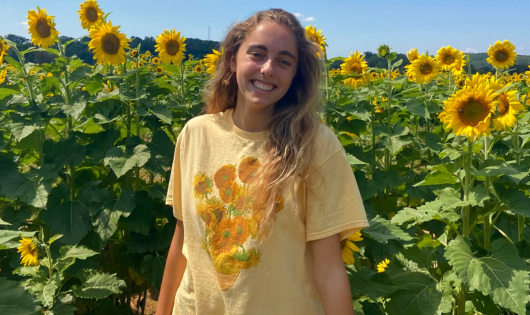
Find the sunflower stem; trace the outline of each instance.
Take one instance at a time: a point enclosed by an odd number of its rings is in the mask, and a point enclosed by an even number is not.
[[[53,266],[51,253],[49,247],[49,245],[44,244],[44,246],[46,250],[47,255],[49,263],[48,269],[49,271],[49,279],[52,279],[53,273]]]
[[[489,250],[490,248],[490,242],[492,225],[491,222],[492,218],[492,214],[489,214],[484,217],[484,224],[483,228],[484,238],[484,249]],[[485,163],[489,158],[490,146],[490,140],[488,135],[484,135],[484,159]],[[484,184],[486,192],[489,196],[490,177],[486,175]]]
[[[139,106],[140,88],[140,80],[139,67],[137,66],[136,74],[135,78],[136,80],[136,87],[135,85],[136,97],[135,106],[133,110],[135,115],[136,127],[136,133],[139,138],[140,138],[140,124],[138,110]],[[136,188],[139,189],[139,177],[140,179],[139,171],[139,167],[136,167],[135,169],[136,177],[135,175]],[[139,55],[141,54],[138,54],[137,59],[137,64],[138,66],[139,62]],[[140,45],[137,50],[140,51]]]
[[[468,151],[465,157],[464,171],[465,171],[464,195],[464,201],[469,201],[469,194],[472,184],[471,175],[471,171],[470,173],[473,151],[473,140],[468,139]],[[470,206],[468,205],[463,207],[462,214],[461,213],[462,219],[462,233],[464,237],[468,238],[470,233],[470,228],[469,230],[470,224],[469,220],[470,212]]]

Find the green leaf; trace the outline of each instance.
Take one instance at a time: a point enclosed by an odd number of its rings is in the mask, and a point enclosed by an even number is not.
[[[50,245],[55,241],[59,239],[64,235],[61,234],[57,234],[55,235],[49,238],[51,239],[48,240],[48,244]]]
[[[472,168],[471,172],[473,175],[484,176],[490,176],[511,175],[516,175],[520,173],[518,170],[506,164],[501,164],[503,165],[494,165],[485,167],[479,170],[476,170]]]
[[[425,140],[426,146],[433,151],[433,152],[438,153],[443,149],[441,139],[437,134],[428,133],[427,135],[426,133]]]
[[[443,172],[432,172],[434,173],[427,174],[424,180],[414,185],[414,187],[421,186],[433,185],[454,184],[457,182],[457,178],[454,175]]]
[[[150,109],[150,110],[161,120],[165,123],[170,124],[172,123],[172,111],[168,108],[165,106],[161,104],[157,104]]]
[[[354,299],[359,297],[366,296],[370,297],[372,300],[376,301],[378,297],[390,294],[401,288],[393,284],[386,273],[378,273],[368,268],[362,268],[357,271],[355,271],[346,266],[349,281],[352,294]]]
[[[72,246],[65,246],[61,247],[60,251],[62,258],[87,259],[86,258],[99,254],[99,253],[80,245],[76,245]]]
[[[117,228],[119,219],[122,216],[127,218],[137,205],[134,199],[134,192],[130,189],[124,189],[120,195],[119,199],[110,200],[104,203],[95,218],[93,223],[96,228],[97,233],[100,235],[101,239],[105,242],[113,235]]]
[[[384,142],[385,147],[387,148],[392,155],[394,155],[400,151],[405,143],[398,137],[400,136],[393,136],[391,137],[387,137]]]
[[[36,302],[32,294],[27,291],[15,281],[8,280],[4,277],[0,277],[0,314],[19,315],[34,315],[41,314],[40,307],[36,305]]]
[[[9,122],[9,127],[13,135],[17,140],[18,141],[20,141],[31,134],[36,130],[39,128],[33,121],[23,119],[18,116],[14,115],[11,115],[12,120],[10,124]]]
[[[426,106],[425,106],[423,102],[421,102],[415,98],[413,98],[405,104],[405,106],[412,114],[417,115],[421,117],[423,117],[427,119],[430,119],[430,115],[428,110]]]
[[[458,236],[456,239],[450,242],[446,249],[445,256],[453,267],[459,278],[468,285],[470,290],[477,290],[481,292],[485,295],[490,295],[495,303],[516,313],[521,314],[526,314],[527,297],[529,289],[530,277],[528,273],[525,269],[525,261],[518,256],[517,248],[512,244],[507,242],[503,239],[496,240],[491,245],[491,253],[489,256],[478,258],[473,255],[470,247],[462,237]]]
[[[530,198],[523,192],[519,190],[511,189],[503,192],[502,197],[506,202],[510,211],[516,214],[523,215],[530,218]]]
[[[418,265],[418,267],[422,268],[428,271],[432,268],[432,256],[435,250],[434,248],[420,248],[417,246],[413,246],[402,251],[405,258],[414,262]]]
[[[7,246],[7,248],[15,248],[17,247],[21,244],[17,242],[12,242],[13,240],[24,237],[28,238],[33,237],[36,232],[36,231],[27,232],[21,231],[0,230],[0,245]]]
[[[371,238],[381,243],[386,243],[391,239],[407,241],[413,240],[411,236],[389,221],[378,216],[370,221],[370,226],[362,230],[364,235],[365,234]]]
[[[55,292],[58,288],[59,287],[60,279],[58,279],[59,275],[57,272],[56,275],[45,284],[42,293],[43,297],[42,299],[44,306],[48,307],[52,307],[54,304],[54,298]]]
[[[19,94],[20,92],[16,90],[8,88],[0,88],[0,100],[4,99],[5,97],[10,95]]]
[[[162,256],[157,254],[156,257],[150,255],[144,256],[144,257],[141,263],[141,270],[140,268],[141,273],[150,284],[158,288],[160,288],[162,281],[162,279],[166,262],[166,258]]]
[[[392,219],[392,223],[400,225],[406,222],[409,222],[408,227],[430,221],[435,219],[442,220],[446,220],[451,222],[455,222],[459,220],[460,216],[452,210],[444,210],[444,203],[440,200],[434,200],[436,201],[426,203],[425,205],[421,206],[416,209],[406,207],[398,212]]]
[[[31,181],[28,181],[21,186],[17,191],[16,194],[20,199],[22,201],[29,205],[39,208],[46,208],[48,197],[51,190],[51,186],[48,182],[44,182],[41,180],[35,180]]]
[[[63,234],[62,243],[70,245],[76,244],[87,234],[90,229],[91,225],[88,208],[81,201],[66,201],[54,209],[43,212],[42,216],[49,227],[53,234]]]
[[[110,166],[113,171],[115,172],[117,177],[119,178],[134,167],[142,167],[149,159],[151,155],[147,146],[143,144],[138,144],[134,149],[132,155],[124,155],[122,150],[116,147],[112,148],[108,151],[104,160],[104,164]]]
[[[356,165],[362,165],[369,164],[360,160],[354,156],[350,154],[347,154],[348,161],[351,166]]]
[[[386,305],[385,309],[389,315],[435,315],[442,299],[442,293],[437,288],[437,284],[426,274],[418,272],[402,272],[390,278],[393,282],[405,288],[397,291],[389,296],[390,300]]]
[[[85,270],[78,275],[78,276],[82,284],[81,286],[73,285],[71,289],[75,296],[83,298],[92,298],[101,299],[113,294],[121,293],[126,286],[125,282],[117,278],[116,276],[105,273],[99,273],[94,270]]]

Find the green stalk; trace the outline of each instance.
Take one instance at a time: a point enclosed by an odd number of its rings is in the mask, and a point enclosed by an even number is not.
[[[49,269],[48,267],[49,273],[49,279],[52,279],[53,273],[53,267],[50,249],[49,250],[49,245],[44,244],[44,246],[46,250],[47,255],[49,263]]]
[[[484,224],[483,228],[484,238],[484,249],[489,250],[490,248],[490,242],[492,225],[491,222],[492,218],[492,214],[488,214],[488,215],[484,217]],[[484,161],[487,161],[489,159],[490,145],[490,140],[488,135],[484,135]],[[489,176],[485,176],[485,181],[484,183],[486,192],[489,196],[490,181],[490,177]]]
[[[376,120],[375,115],[375,110],[373,109],[371,110],[372,124],[372,131],[371,129],[372,137],[372,147],[374,158],[374,162],[372,165],[372,173],[375,172],[376,164],[376,148],[375,125]]]
[[[473,184],[471,178],[471,171],[470,173],[473,151],[473,141],[469,139],[468,142],[468,153],[465,158],[464,169],[465,173],[464,194],[464,201],[469,201],[469,193],[471,188]],[[468,205],[463,207],[461,216],[462,218],[462,235],[468,239],[470,232],[470,224],[469,220],[470,212],[470,206]]]
[[[466,296],[465,286],[463,282],[462,282],[460,286],[460,290],[459,295],[457,301],[457,314],[460,315],[464,315],[466,314],[465,310]]]
[[[388,94],[387,115],[387,136],[391,138],[391,110],[392,88],[392,84],[391,81],[388,85]],[[390,167],[390,153],[388,149],[388,147],[385,151],[385,169],[388,171]],[[392,72],[391,61],[387,60],[388,64],[388,69],[389,73],[388,77],[390,81],[392,77]]]
[[[135,118],[136,122],[136,133],[139,138],[140,138],[140,124],[138,110],[139,106],[140,88],[140,82],[139,67],[137,66],[136,77],[135,75],[136,83],[135,87],[136,95],[136,102],[134,109]],[[139,167],[135,167],[135,173],[136,188],[139,189],[139,177],[140,179],[139,171]],[[139,64],[139,55],[138,53],[137,60],[137,65]]]

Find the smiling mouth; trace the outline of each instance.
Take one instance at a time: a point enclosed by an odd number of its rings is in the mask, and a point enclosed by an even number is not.
[[[276,86],[272,84],[269,84],[265,83],[255,80],[250,82],[253,83],[251,84],[259,90],[266,92],[273,90]]]

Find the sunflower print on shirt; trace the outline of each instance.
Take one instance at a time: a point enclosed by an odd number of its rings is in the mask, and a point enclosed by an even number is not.
[[[224,291],[229,290],[234,284],[242,269],[249,269],[258,265],[261,260],[261,252],[257,249],[244,246],[248,240],[257,238],[258,227],[262,217],[261,211],[252,216],[253,197],[248,194],[250,181],[257,173],[261,165],[258,159],[248,155],[240,161],[239,165],[229,164],[223,165],[211,176],[201,171],[194,175],[193,186],[196,213],[204,223],[205,231],[202,241],[202,247],[211,258],[215,269],[220,287]],[[275,203],[277,213],[284,208],[284,196],[278,196]]]

